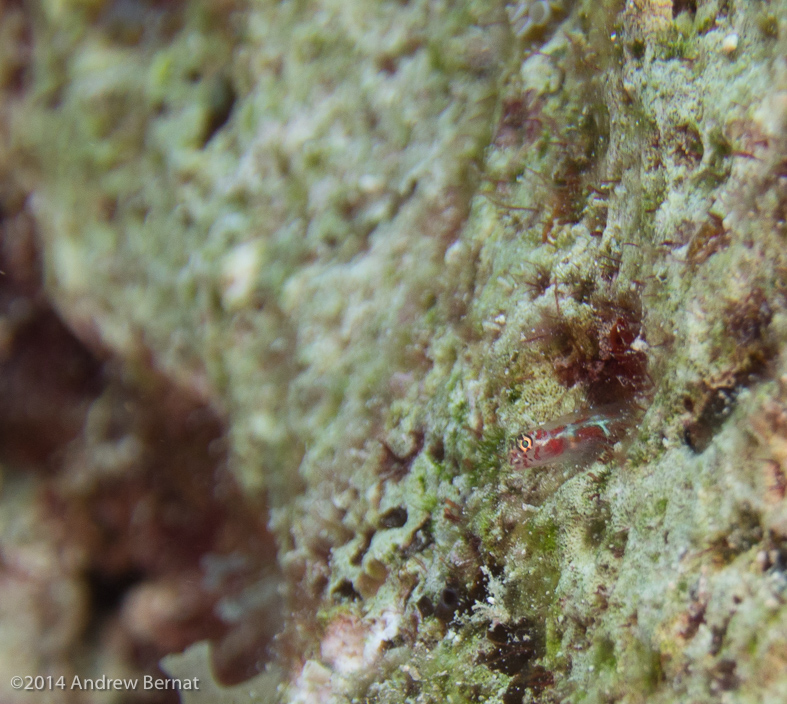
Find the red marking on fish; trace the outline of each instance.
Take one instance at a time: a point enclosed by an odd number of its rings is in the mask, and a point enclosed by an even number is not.
[[[612,447],[622,436],[629,415],[626,408],[618,405],[611,405],[572,414],[560,418],[550,423],[518,436],[515,440],[509,454],[511,465],[518,469],[536,468],[548,465],[572,461],[578,463],[590,461],[597,458],[606,449]]]

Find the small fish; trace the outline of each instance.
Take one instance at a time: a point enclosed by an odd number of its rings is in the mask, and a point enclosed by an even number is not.
[[[581,463],[595,459],[621,438],[626,425],[626,421],[630,420],[628,409],[620,405],[610,405],[570,414],[521,435],[516,438],[510,451],[509,460],[516,469],[536,468],[551,464],[570,462]]]

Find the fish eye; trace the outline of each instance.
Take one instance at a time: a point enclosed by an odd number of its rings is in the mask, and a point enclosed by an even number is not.
[[[524,453],[530,450],[533,446],[533,441],[530,435],[521,435],[517,442],[518,449]]]

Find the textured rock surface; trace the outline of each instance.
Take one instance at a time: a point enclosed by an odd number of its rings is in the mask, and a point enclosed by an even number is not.
[[[0,116],[4,265],[19,261],[20,230],[35,230],[43,258],[46,298],[85,347],[113,368],[123,384],[87,394],[85,427],[49,474],[22,479],[20,453],[3,458],[9,478],[0,509],[10,517],[39,509],[31,485],[53,489],[67,508],[55,517],[63,527],[101,492],[108,472],[142,477],[127,507],[184,505],[217,527],[170,572],[127,546],[137,576],[112,602],[128,643],[155,641],[155,657],[204,637],[214,641],[213,664],[224,684],[267,670],[235,688],[184,695],[184,701],[565,701],[780,701],[787,698],[787,394],[785,252],[787,111],[786,4],[729,0],[530,3],[452,2],[168,2],[61,0],[34,7],[3,4]],[[518,471],[508,460],[510,441],[521,432],[593,405],[613,408],[628,422],[627,436],[595,461]],[[242,489],[242,508],[221,469],[217,499],[205,466],[191,482],[188,452],[175,472],[167,452],[155,454],[151,424],[181,428],[196,408],[210,416],[198,434]],[[46,654],[30,645],[21,617],[3,611],[5,643],[23,642],[33,667],[62,667],[96,605],[87,601]],[[37,533],[43,572],[56,573],[78,601],[87,569],[106,568],[100,540],[79,540],[80,559],[55,558],[57,540]],[[175,676],[211,678],[204,644],[164,664]],[[189,630],[172,615],[180,602],[203,605],[210,616]],[[13,350],[21,319],[11,300],[3,317],[3,349]],[[165,519],[148,519],[152,548],[174,540]],[[69,609],[66,598],[40,597],[19,613]],[[106,419],[131,396],[136,410],[116,430]],[[161,486],[184,487],[190,500],[172,505],[161,499]],[[4,556],[19,546],[9,518],[0,537]],[[266,517],[279,553],[274,567],[267,533],[248,514]],[[190,446],[195,435],[169,430],[164,444]],[[111,661],[118,669],[141,666],[119,648]],[[18,569],[0,588],[20,600]],[[288,613],[273,649],[264,649],[279,626],[273,612]],[[227,440],[210,445],[221,423]]]

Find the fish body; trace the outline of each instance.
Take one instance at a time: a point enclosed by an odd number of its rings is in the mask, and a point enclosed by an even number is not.
[[[593,460],[620,439],[626,417],[623,409],[618,406],[608,406],[564,416],[550,423],[518,436],[511,447],[509,458],[512,465],[518,469],[536,468],[551,464],[570,462],[580,463]]]

